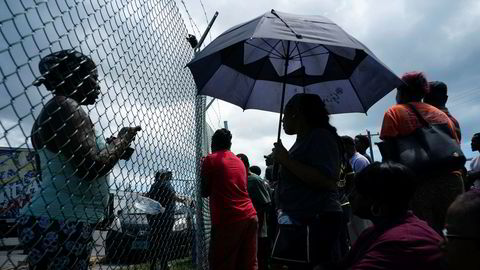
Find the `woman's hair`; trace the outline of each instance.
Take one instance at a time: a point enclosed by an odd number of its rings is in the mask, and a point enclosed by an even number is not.
[[[236,155],[239,159],[241,159],[247,169],[250,167],[249,160],[247,156],[245,154],[241,153]]]
[[[304,116],[307,122],[311,127],[318,128],[325,128],[333,133],[338,136],[336,128],[332,126],[329,122],[329,114],[326,108],[325,104],[322,100],[318,95],[305,93],[301,93],[293,96],[289,101],[286,106],[289,107],[293,107],[300,113]]]
[[[344,165],[346,162],[344,155],[345,149],[343,145],[343,141],[338,134],[336,128],[330,124],[329,119],[329,113],[326,108],[325,104],[322,99],[318,95],[305,93],[300,93],[294,95],[288,102],[286,106],[287,107],[295,108],[298,112],[304,116],[308,124],[309,125],[314,128],[323,128],[329,131],[333,134],[337,141],[341,161]]]
[[[63,50],[48,55],[42,58],[39,63],[39,70],[42,75],[43,76],[34,82],[34,85],[38,86],[42,84],[50,91],[54,91],[65,94],[72,94],[67,91],[75,91],[75,87],[81,84],[86,77],[90,76],[92,71],[96,70],[96,66],[92,59],[77,51],[73,50]],[[68,85],[74,85],[73,89]]]
[[[354,139],[352,137],[345,135],[343,136],[341,136],[342,141],[344,145],[352,147],[356,146],[355,145]]]
[[[429,84],[424,73],[415,71],[413,72],[407,72],[402,76],[402,80],[405,84],[397,88],[410,97],[415,101],[419,101],[427,95],[430,91]]]
[[[231,146],[232,142],[231,144],[232,135],[230,131],[224,128],[216,130],[212,137],[212,143],[211,141],[212,149],[219,150],[229,150]]]
[[[378,162],[374,162],[357,174],[354,180],[356,191],[362,195],[373,200],[374,202],[387,204],[394,213],[402,213],[408,210],[409,203],[414,193],[416,185],[416,177],[410,169],[401,164],[393,162],[386,162],[382,163]]]
[[[369,139],[368,136],[360,134],[354,137],[357,139],[368,148],[369,147],[371,147],[371,144]]]

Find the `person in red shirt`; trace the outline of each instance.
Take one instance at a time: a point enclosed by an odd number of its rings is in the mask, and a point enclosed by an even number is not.
[[[371,220],[374,224],[361,234],[341,264],[331,268],[322,269],[377,270],[438,270],[445,269],[446,265],[441,246],[443,239],[424,221],[415,216],[409,209],[409,202],[415,191],[415,177],[412,171],[405,166],[398,163],[390,162],[381,163],[375,162],[357,174],[354,181],[355,188],[350,197],[350,201],[353,213],[362,218]]]
[[[385,114],[380,134],[380,138],[388,144],[393,141],[398,137],[409,135],[422,126],[420,121],[415,114],[406,104],[414,106],[424,119],[431,124],[442,124],[447,125],[450,132],[450,136],[459,142],[454,123],[450,119],[445,113],[431,105],[422,102],[422,100],[429,91],[429,85],[423,73],[419,72],[411,72],[403,75],[402,78],[405,84],[397,88],[397,104],[389,108]],[[440,168],[437,170],[426,173],[419,181],[415,194],[412,200],[412,210],[417,216],[425,221],[441,235],[446,213],[449,206],[459,194],[463,193],[464,187],[461,171],[445,171]]]
[[[257,237],[258,219],[247,189],[247,173],[243,162],[230,151],[232,135],[227,129],[219,129],[213,134],[211,145],[212,153],[204,158],[202,166],[201,191],[203,197],[209,197],[212,224],[209,257],[210,269],[214,270],[218,269],[225,270],[235,269],[242,270],[253,270],[258,268],[257,257]]]

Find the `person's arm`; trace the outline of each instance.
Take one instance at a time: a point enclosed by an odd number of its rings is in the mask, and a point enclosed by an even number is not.
[[[384,115],[384,116],[381,129],[380,134],[379,136],[381,140],[385,140],[389,139],[394,138],[399,135],[398,129],[398,125],[397,120],[393,113],[393,109],[391,107]]]
[[[306,184],[314,188],[323,189],[335,189],[337,179],[333,179],[325,175],[322,171],[318,169],[289,158],[288,152],[280,141],[276,143],[274,143],[275,148],[272,149],[274,159],[278,162],[285,167],[297,177]]]
[[[458,135],[457,129],[453,121],[449,118],[448,119],[448,125],[451,131],[451,137],[455,139],[460,146],[461,141],[460,143],[460,137]]]
[[[65,97],[57,96],[45,108],[48,118],[41,120],[37,131],[40,139],[47,148],[53,152],[63,154],[70,163],[76,168],[75,175],[86,180],[92,180],[109,172],[118,161],[134,138],[138,129],[131,128],[124,134],[109,144],[105,149],[98,151],[96,145],[96,138],[91,120],[76,101]]]

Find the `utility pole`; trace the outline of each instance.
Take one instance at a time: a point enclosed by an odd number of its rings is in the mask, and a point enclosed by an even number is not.
[[[375,161],[373,149],[372,138],[374,136],[379,136],[380,134],[378,132],[374,134],[371,134],[371,133],[368,129],[366,130],[369,141],[370,147],[370,154],[373,162]]]

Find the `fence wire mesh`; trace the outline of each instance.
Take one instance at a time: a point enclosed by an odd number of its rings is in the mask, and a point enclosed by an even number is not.
[[[0,104],[0,269],[154,269],[201,269],[207,267],[209,204],[198,195],[198,159],[208,150],[207,135],[212,132],[204,123],[204,100],[196,99],[193,79],[184,67],[194,54],[186,39],[187,30],[175,2],[167,0],[0,0],[0,61],[1,65]]]

